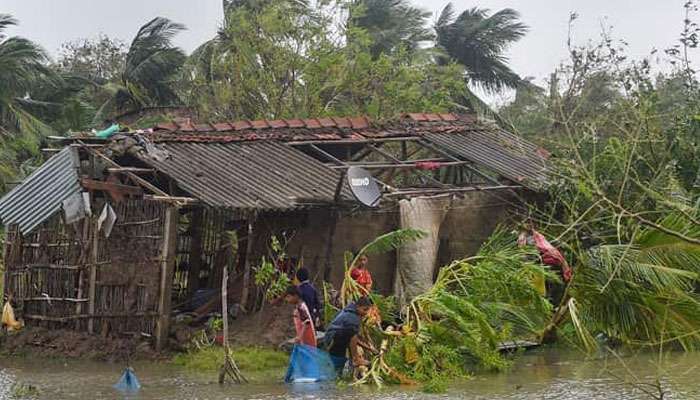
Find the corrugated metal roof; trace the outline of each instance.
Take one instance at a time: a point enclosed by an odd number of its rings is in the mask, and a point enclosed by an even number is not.
[[[227,122],[216,124],[171,123],[158,125],[147,135],[151,140],[164,143],[183,142],[218,143],[271,142],[298,142],[335,140],[350,141],[363,141],[382,138],[423,137],[438,147],[460,158],[488,168],[502,176],[532,189],[541,189],[547,181],[546,160],[549,155],[547,151],[518,136],[507,132],[494,125],[481,123],[472,115],[410,113],[397,120],[389,121],[372,121],[366,118],[327,118],[296,120],[268,120]]]
[[[532,189],[540,189],[546,185],[548,178],[546,162],[548,155],[546,151],[516,135],[497,129],[489,130],[471,130],[467,132],[447,133],[426,133],[423,137],[435,145],[459,157],[486,167],[504,177]]]
[[[26,178],[23,182],[8,193],[0,201],[0,219],[6,225],[18,224],[21,233],[26,234],[45,221],[61,208],[63,201],[80,190],[78,171],[79,161],[75,148],[69,146],[63,149],[48,160],[39,168]]]
[[[333,203],[336,187],[341,178],[341,174],[302,152],[282,143],[274,142],[256,142],[250,143],[166,143],[163,145],[172,157],[162,162],[147,158],[142,160],[175,180],[179,187],[210,206],[221,207],[238,210],[284,210],[303,207],[312,204]],[[349,191],[344,183],[341,199],[350,199]]]

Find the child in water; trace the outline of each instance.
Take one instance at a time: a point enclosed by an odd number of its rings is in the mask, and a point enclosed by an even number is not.
[[[299,289],[295,286],[291,286],[286,290],[285,299],[286,302],[295,306],[293,316],[296,332],[295,343],[313,347],[317,346],[315,327],[311,315],[307,306],[302,299]]]

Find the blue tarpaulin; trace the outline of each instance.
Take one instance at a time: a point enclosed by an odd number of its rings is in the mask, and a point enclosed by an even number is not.
[[[317,348],[305,345],[298,344],[294,346],[291,356],[288,369],[285,378],[285,382],[290,383],[295,383],[318,382],[333,380],[336,378],[335,368],[328,353]]]
[[[124,371],[120,379],[114,386],[115,389],[125,392],[131,392],[138,391],[141,387],[140,383],[133,370],[128,366]]]

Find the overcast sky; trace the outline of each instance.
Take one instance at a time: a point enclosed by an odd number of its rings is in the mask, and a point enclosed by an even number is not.
[[[506,7],[514,8],[520,12],[525,23],[530,26],[530,31],[524,39],[514,45],[510,52],[512,67],[522,76],[534,76],[541,82],[566,55],[567,20],[570,12],[575,11],[580,15],[574,29],[574,39],[580,43],[599,37],[602,24],[615,26],[614,35],[629,42],[631,55],[645,56],[654,48],[665,49],[676,40],[682,28],[684,0],[454,0],[455,9],[459,11],[475,6],[495,10]],[[20,26],[9,33],[23,36],[38,42],[55,56],[61,43],[79,38],[92,38],[101,33],[129,41],[141,25],[156,16],[164,16],[186,25],[188,29],[178,37],[177,43],[189,52],[214,35],[222,19],[221,0],[0,0],[0,13],[10,13],[20,20]],[[416,4],[437,14],[448,1],[412,0]]]

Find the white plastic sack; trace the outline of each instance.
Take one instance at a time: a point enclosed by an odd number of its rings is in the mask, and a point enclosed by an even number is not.
[[[439,235],[440,227],[444,220],[451,202],[451,196],[445,195],[431,197],[420,197],[399,201],[400,215],[400,226],[403,230],[408,228],[421,230],[427,233],[426,237],[406,244],[397,251],[397,271],[395,283],[395,292],[400,303],[404,304],[412,299],[428,290],[432,285],[436,270],[439,245]]]

